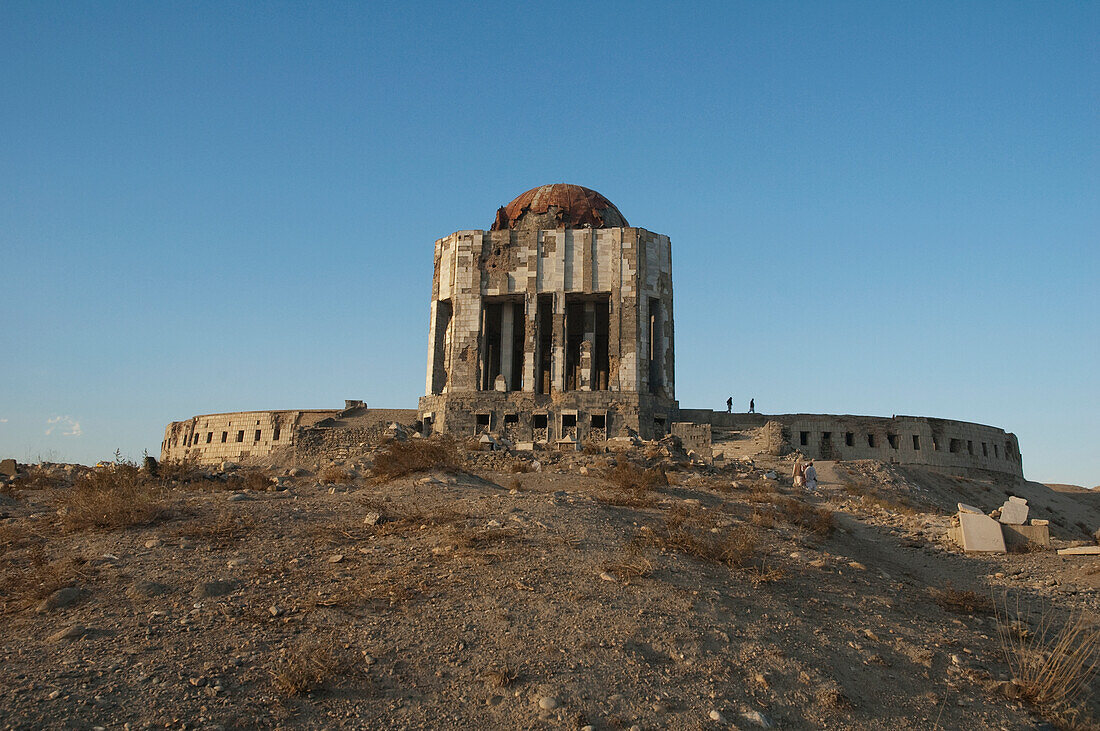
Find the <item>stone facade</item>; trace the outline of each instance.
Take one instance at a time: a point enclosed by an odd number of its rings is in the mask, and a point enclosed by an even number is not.
[[[523,208],[513,221],[498,214],[500,229],[459,231],[436,241],[429,330],[426,393],[418,408],[426,430],[469,436],[484,431],[521,433],[523,441],[582,440],[634,431],[647,438],[664,434],[676,415],[671,244],[667,236],[628,226],[542,229],[549,221],[625,221],[616,209],[595,193],[576,186],[544,186],[521,195],[537,200],[546,191],[543,209]],[[586,209],[568,208],[573,200],[590,201],[594,196],[608,206],[598,214]],[[535,217],[524,225],[527,212]]]
[[[770,420],[781,423],[789,435],[790,447],[813,459],[874,459],[889,463],[988,470],[1022,476],[1022,458],[1016,436],[999,428],[974,423],[916,416],[875,417],[802,414],[769,415],[755,414],[732,414],[707,410],[681,409],[681,420],[710,424],[717,440],[723,430],[742,430],[760,427]]]

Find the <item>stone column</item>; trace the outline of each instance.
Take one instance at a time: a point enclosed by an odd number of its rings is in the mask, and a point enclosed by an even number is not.
[[[595,361],[594,357],[595,339],[595,302],[584,302],[584,333],[580,356],[578,386],[581,391],[592,391]]]
[[[500,356],[501,366],[500,371],[504,378],[507,391],[515,390],[516,386],[512,381],[514,308],[512,303],[504,303],[501,307],[501,349]]]
[[[552,391],[559,393],[565,392],[565,326],[566,322],[564,293],[554,293],[553,336],[553,351],[551,380],[552,384]]]

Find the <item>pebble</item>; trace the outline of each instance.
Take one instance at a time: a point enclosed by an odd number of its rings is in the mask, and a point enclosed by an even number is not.
[[[382,518],[380,513],[375,511],[366,513],[363,522],[364,524],[373,526],[381,524]]]
[[[710,719],[719,723],[724,724],[726,723],[724,716],[717,710],[711,710],[709,714]]]
[[[53,700],[57,698],[61,695],[61,691],[59,690],[54,690],[47,695],[48,699]]]
[[[245,493],[234,493],[228,497],[228,501],[232,502],[247,501],[253,499]]]
[[[545,696],[540,699],[538,703],[539,707],[544,710],[552,710],[558,707],[559,701],[555,697],[549,696]]]
[[[283,610],[275,605],[271,605],[268,610],[273,617],[277,617],[283,614]]]
[[[338,563],[342,561],[345,555],[342,554],[332,554],[328,559],[328,563]]]
[[[616,580],[614,576],[607,572],[601,572],[598,577],[602,580],[610,582],[615,582]]]
[[[161,546],[161,540],[158,538],[151,538],[153,539],[146,540],[144,544],[145,548],[155,548]]]
[[[80,625],[74,625],[57,632],[49,637],[50,641],[73,640],[81,638],[89,633],[89,629]]]

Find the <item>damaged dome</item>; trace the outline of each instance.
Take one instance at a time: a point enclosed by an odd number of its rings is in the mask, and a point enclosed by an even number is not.
[[[505,230],[509,229],[536,230],[567,228],[612,228],[629,226],[625,218],[611,202],[598,192],[581,186],[560,183],[540,186],[526,191],[498,210],[491,230]]]

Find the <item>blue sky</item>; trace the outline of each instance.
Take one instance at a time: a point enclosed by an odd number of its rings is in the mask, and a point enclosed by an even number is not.
[[[166,422],[201,413],[247,409],[338,407],[348,397],[387,407],[414,407],[423,390],[433,241],[457,229],[488,228],[498,206],[539,183],[572,182],[596,189],[614,201],[632,224],[670,235],[674,245],[678,398],[683,406],[721,408],[730,393],[739,409],[753,396],[760,411],[930,415],[999,425],[1018,434],[1029,478],[1089,485],[1100,484],[1100,296],[1100,3],[557,3],[54,3],[39,1],[0,4],[0,455],[93,461],[113,454],[156,453]]]

